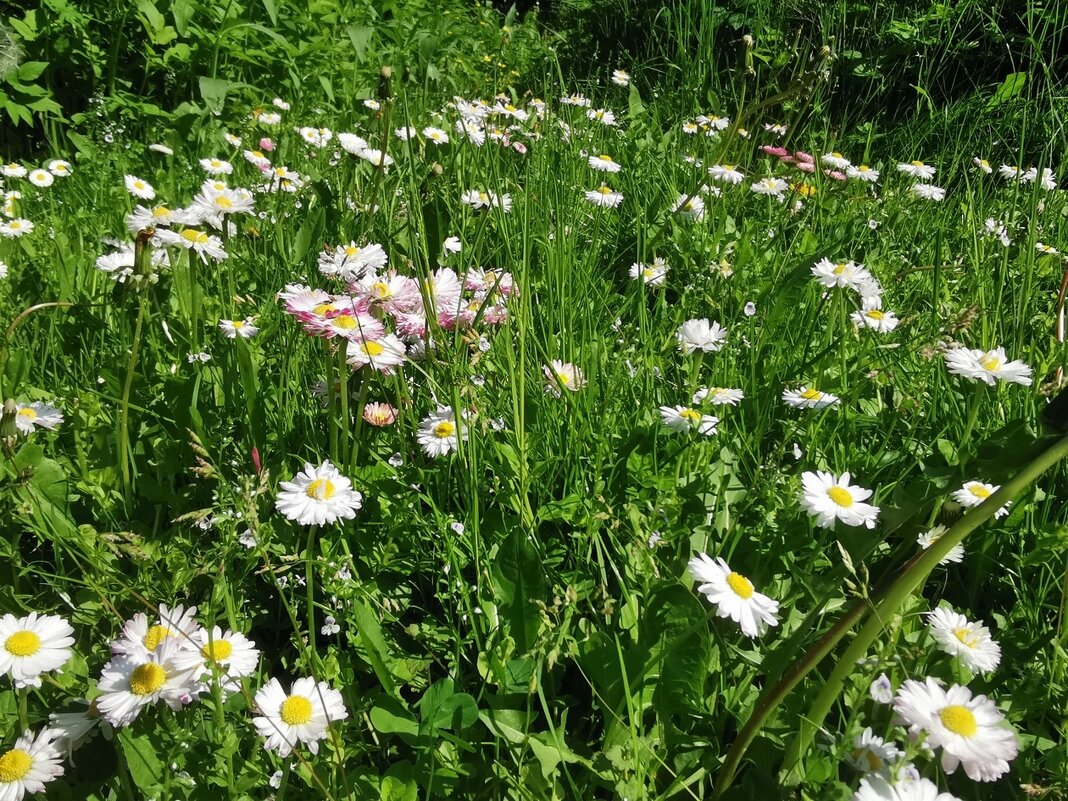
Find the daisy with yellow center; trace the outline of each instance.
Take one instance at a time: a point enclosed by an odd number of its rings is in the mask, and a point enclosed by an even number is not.
[[[326,737],[330,723],[346,719],[348,715],[341,694],[324,682],[318,682],[313,678],[300,678],[293,683],[290,692],[286,693],[277,679],[272,679],[257,692],[254,700],[259,713],[252,721],[258,732],[265,739],[264,748],[284,758],[300,743],[304,743],[312,754],[317,754],[320,741]]]
[[[974,672],[985,673],[993,671],[999,665],[1001,656],[1000,646],[992,638],[989,630],[981,621],[969,622],[965,616],[944,607],[940,607],[927,614],[927,622],[930,633],[944,652],[958,658],[960,662]]]
[[[1018,748],[1015,734],[993,702],[984,695],[974,696],[967,687],[955,684],[946,689],[935,679],[928,677],[923,681],[905,680],[894,701],[895,712],[904,722],[912,736],[925,735],[925,744],[934,749],[942,748],[941,766],[948,773],[953,773],[960,765],[973,781],[988,782],[995,781],[1009,771],[1009,762],[1017,756]]]
[[[156,648],[143,661],[126,656],[119,656],[105,665],[98,683],[99,696],[94,700],[101,716],[114,727],[118,728],[130,725],[145,707],[162,701],[175,711],[193,701],[202,688],[197,685],[197,675],[195,670],[179,667],[176,660],[188,644],[175,637],[165,637]]]
[[[292,481],[283,481],[276,500],[276,507],[285,517],[302,525],[326,525],[341,519],[354,519],[357,510],[362,506],[363,495],[353,489],[351,481],[340,474],[328,459],[317,467],[307,462],[303,470],[296,475]]]
[[[53,730],[46,728],[35,736],[28,730],[8,750],[0,750],[0,798],[4,801],[20,801],[27,794],[37,794],[46,792],[45,784],[64,774],[61,762],[63,756],[53,743],[58,734]]]
[[[725,560],[719,557],[713,559],[704,553],[700,553],[689,561],[689,569],[695,581],[699,582],[698,591],[706,596],[709,602],[716,606],[718,615],[722,618],[729,618],[740,625],[742,634],[753,639],[769,628],[778,625],[778,602],[756,592],[752,583],[747,577],[730,569]]]
[[[599,154],[588,156],[588,164],[591,169],[601,172],[613,173],[618,173],[622,170],[622,166],[609,155],[605,154]]]
[[[391,333],[377,339],[354,337],[349,339],[347,346],[347,363],[358,369],[365,365],[386,375],[392,375],[397,367],[403,364],[407,359],[407,350],[405,344],[395,335]]]
[[[617,207],[622,203],[623,197],[622,193],[614,190],[606,184],[602,183],[599,187],[593,190],[585,192],[585,197],[588,202],[598,207],[611,208]]]
[[[73,629],[62,617],[32,613],[19,619],[9,613],[0,617],[0,675],[9,676],[16,688],[41,687],[41,674],[58,670],[70,659],[73,642]]]
[[[993,387],[999,380],[1029,386],[1032,382],[1032,369],[1022,361],[1008,359],[1004,348],[999,347],[986,351],[979,349],[955,348],[945,351],[944,358],[949,372],[973,380],[980,380]]]
[[[874,331],[878,333],[889,333],[897,327],[899,321],[894,312],[882,309],[882,301],[879,296],[863,298],[862,309],[851,314],[851,319],[858,327]]]
[[[225,692],[237,691],[240,687],[239,679],[253,674],[257,669],[260,653],[253,642],[239,632],[226,631],[215,625],[211,630],[202,629],[192,637],[188,647],[180,651],[175,658],[175,665],[181,670],[191,670],[200,679],[217,675]]]
[[[871,728],[867,727],[864,731],[854,737],[853,747],[849,753],[849,761],[858,770],[864,773],[869,773],[881,771],[901,757],[902,753],[893,742],[887,742],[882,738],[874,734]]]
[[[543,373],[546,379],[546,391],[557,398],[561,396],[561,390],[576,392],[585,386],[586,380],[583,370],[572,363],[559,360],[552,360],[550,364],[543,366]]]
[[[951,498],[965,508],[975,508],[1000,489],[1000,485],[995,485],[980,481],[973,480],[964,483],[962,488],[953,492]],[[1000,518],[1008,514],[1012,502],[1008,502],[996,511],[995,518]]]
[[[836,406],[841,402],[839,397],[802,384],[801,388],[784,390],[782,397],[783,402],[794,408],[809,409],[821,409],[831,406]]]
[[[436,411],[422,420],[417,435],[417,441],[427,455],[436,458],[444,456],[457,450],[459,441],[467,439],[467,430],[462,420],[458,419],[451,407],[439,407]]]
[[[802,507],[811,515],[816,517],[818,525],[824,528],[833,528],[837,520],[852,526],[862,525],[872,530],[880,511],[879,508],[863,502],[873,495],[872,491],[850,484],[850,473],[846,472],[839,477],[824,471],[802,473],[802,484],[803,488]]]
[[[112,643],[111,650],[113,654],[127,656],[136,661],[145,659],[167,641],[172,639],[176,641],[180,647],[186,647],[201,628],[195,617],[197,606],[187,608],[180,604],[172,609],[162,603],[158,610],[158,618],[152,624],[145,613],[138,613],[124,623],[121,635]]]
[[[679,433],[693,431],[705,436],[710,436],[716,433],[719,419],[714,416],[703,414],[699,411],[685,406],[660,406],[660,414],[663,425],[671,431]]]

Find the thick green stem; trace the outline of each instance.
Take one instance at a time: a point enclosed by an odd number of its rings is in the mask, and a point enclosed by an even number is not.
[[[123,494],[125,502],[129,508],[132,492],[132,468],[129,452],[129,400],[140,348],[143,325],[147,307],[147,298],[142,294],[139,303],[138,315],[136,319],[133,341],[122,393],[119,439],[119,461],[123,484]]]
[[[719,799],[730,786],[747,748],[775,708],[803,678],[817,666],[870,607],[874,609],[872,616],[840,658],[808,714],[802,717],[797,737],[788,749],[783,768],[784,776],[793,777],[800,757],[804,754],[855,666],[910,594],[923,585],[929,574],[954,547],[1007,503],[1015,498],[1044,472],[1068,455],[1068,436],[1056,441],[982,504],[964,516],[929,548],[906,563],[889,584],[881,586],[870,598],[858,602],[758,700],[753,712],[729,751],[718,774],[712,799]]]

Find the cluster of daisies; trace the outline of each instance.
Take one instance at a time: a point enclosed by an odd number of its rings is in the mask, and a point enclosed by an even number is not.
[[[143,712],[160,703],[180,712],[217,687],[223,696],[233,693],[246,694],[245,681],[258,671],[260,652],[245,635],[215,626],[203,627],[196,619],[196,607],[161,605],[153,617],[140,612],[124,623],[120,636],[111,643],[112,657],[99,673],[93,698],[81,702],[75,711],[51,713],[48,725],[37,732],[27,731],[9,748],[0,751],[0,798],[17,800],[27,793],[44,792],[46,783],[63,774],[62,761],[96,734],[130,726]],[[252,697],[253,724],[266,749],[286,758],[301,743],[314,755],[331,724],[349,717],[340,692],[311,677],[295,679],[288,691],[273,677]],[[60,670],[73,656],[74,632],[69,623],[59,616],[32,613],[21,618],[7,613],[0,620],[0,674],[9,678],[16,689],[40,687],[47,674]]]
[[[0,166],[0,192],[2,196],[0,203],[0,237],[12,239],[26,235],[33,231],[35,226],[34,222],[22,216],[21,206],[23,198],[22,188],[12,188],[27,183],[36,190],[46,189],[51,186],[57,178],[62,179],[72,175],[72,165],[67,161],[60,159],[48,161],[46,167],[30,169],[19,163],[10,163]]]

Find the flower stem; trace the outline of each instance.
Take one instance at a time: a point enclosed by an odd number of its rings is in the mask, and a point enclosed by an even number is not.
[[[132,488],[131,459],[129,453],[129,399],[138,358],[144,320],[147,308],[147,298],[143,294],[139,301],[138,315],[136,319],[132,346],[122,393],[119,438],[119,462],[122,476],[124,500],[128,508],[131,501]]]

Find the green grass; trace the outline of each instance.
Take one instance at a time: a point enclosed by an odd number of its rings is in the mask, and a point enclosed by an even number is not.
[[[861,777],[846,761],[863,728],[896,740],[924,776],[961,799],[1027,798],[1030,784],[1052,799],[1068,794],[1063,714],[1066,690],[1063,470],[1055,467],[964,540],[965,558],[883,604],[861,663],[835,639],[824,661],[805,656],[855,603],[862,613],[884,600],[879,587],[919,552],[915,538],[935,525],[974,520],[949,497],[967,479],[1008,485],[1049,442],[1038,428],[1066,354],[1054,334],[1064,261],[1036,250],[1039,241],[1064,251],[1065,194],[980,173],[971,160],[1061,169],[1063,103],[1052,76],[1061,21],[1052,11],[1023,21],[1036,40],[1025,89],[1011,98],[984,83],[886,117],[843,93],[851,39],[866,57],[885,44],[886,29],[861,32],[844,3],[796,41],[772,25],[772,7],[745,6],[746,25],[707,1],[662,11],[629,62],[602,54],[598,72],[571,60],[541,70],[552,37],[523,21],[456,4],[457,37],[445,37],[433,12],[384,17],[353,67],[337,66],[348,32],[301,33],[308,46],[259,56],[278,83],[251,81],[253,59],[223,40],[216,83],[155,124],[133,119],[134,101],[110,95],[96,117],[45,123],[54,151],[23,160],[30,168],[64,156],[75,170],[46,189],[6,177],[32,234],[0,240],[7,275],[0,284],[0,387],[6,400],[52,402],[65,416],[57,431],[15,435],[10,413],[2,419],[0,613],[62,615],[75,629],[72,659],[38,689],[18,690],[0,677],[0,755],[54,713],[91,698],[125,620],[163,605],[196,604],[199,623],[245,633],[262,652],[255,671],[225,697],[216,682],[185,708],[146,707],[131,726],[77,749],[48,797],[119,798],[706,798],[758,702],[799,666],[811,671],[769,711],[724,798],[851,799]],[[433,346],[392,375],[347,366],[331,340],[309,336],[276,296],[288,283],[344,291],[316,267],[321,249],[380,242],[392,268],[423,283],[444,266],[466,279],[477,268],[509,273],[516,289],[500,326],[479,312],[470,331],[428,323]],[[228,258],[203,264],[175,246],[155,280],[117,282],[94,265],[110,237],[133,244],[124,174],[142,177],[171,210],[186,206],[201,188],[205,156],[232,160],[231,187],[258,187],[261,173],[240,155],[265,135],[277,143],[269,159],[305,177],[299,193],[255,193],[255,211],[221,236]],[[1019,735],[1020,755],[996,785],[944,774],[867,694],[881,672],[895,684],[931,675],[992,697]],[[340,692],[348,713],[319,745],[285,760],[266,749],[252,722],[257,690],[312,675]],[[780,626],[749,640],[698,593],[686,563],[698,552],[721,557],[779,605]],[[354,521],[317,527],[294,524],[275,509],[280,482],[329,458],[364,497]],[[877,527],[818,528],[800,506],[802,472],[850,472],[881,509]],[[998,670],[979,676],[938,650],[921,614],[943,603],[987,625],[1003,651]],[[857,294],[818,285],[810,270],[822,258],[866,264],[902,323],[890,334],[856,328]],[[454,130],[453,93],[489,100],[499,90],[532,116],[507,135],[525,154],[491,140],[477,148]],[[947,372],[942,349],[953,343],[984,350],[1000,346],[1033,368],[1034,384],[982,387]],[[779,143],[817,156],[835,149],[882,172],[875,185],[800,174],[759,149]],[[701,408],[721,418],[715,436],[669,432],[658,407],[689,404],[699,387],[742,388],[740,405]],[[434,460],[417,445],[419,423],[440,405],[468,418],[457,452]],[[680,354],[675,331],[694,317],[718,321],[729,333],[719,352]],[[895,164],[919,158],[934,166],[944,202],[916,199]],[[924,22],[964,53],[980,7]],[[339,131],[355,132],[396,160],[384,171],[336,146]],[[805,384],[842,398],[834,409],[790,410],[780,396]],[[586,379],[578,391],[551,392],[543,368],[554,360],[577,364]],[[780,203],[748,188],[770,174],[813,187]],[[619,118],[610,128],[558,100],[578,90]],[[459,200],[468,189],[510,194],[511,210],[474,210]],[[704,112],[735,121],[718,137],[685,134],[682,125]],[[717,184],[684,157],[743,169],[741,185]],[[252,119],[277,93],[294,104],[275,129]],[[667,262],[664,287],[631,280],[632,262]],[[619,208],[595,208],[583,196],[603,180],[624,194]],[[252,317],[261,331],[251,340],[223,338],[217,322]],[[945,64],[922,61],[918,86],[956,86]],[[368,402],[393,403],[397,420],[380,429],[361,419]],[[393,136],[407,126],[446,129],[449,145]],[[704,197],[705,219],[694,222],[670,210],[679,197]],[[284,2],[272,30],[291,38],[303,17]],[[293,128],[331,128],[329,146],[310,149]],[[611,154],[622,173],[594,173],[582,155]],[[988,217],[1006,223],[1011,246],[983,232]],[[802,723],[824,706],[820,728],[809,748]],[[183,73],[190,88],[209,59],[194,56]],[[877,97],[903,90],[888,65]],[[629,89],[607,81],[615,67],[634,73]],[[825,33],[836,36],[835,57],[819,57]],[[447,236],[463,240],[461,254],[442,251]],[[765,122],[790,126],[784,139],[764,130]]]

